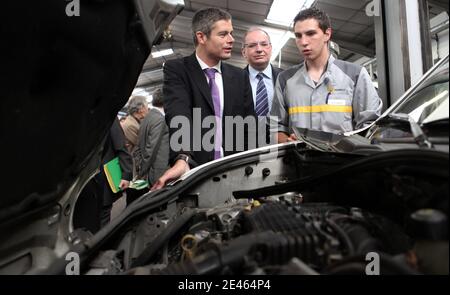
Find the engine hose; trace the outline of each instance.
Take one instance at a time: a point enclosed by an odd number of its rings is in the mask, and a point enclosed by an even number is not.
[[[318,237],[310,237],[306,238],[276,233],[269,231],[249,234],[240,237],[223,246],[206,252],[188,261],[172,265],[163,270],[155,272],[158,274],[186,275],[190,274],[203,275],[208,275],[219,274],[224,268],[237,269],[243,266],[249,253],[259,253],[252,257],[260,263],[282,264],[287,262],[293,257],[301,257],[306,256],[310,259],[314,259],[313,249],[318,241]]]
[[[372,236],[369,232],[366,227],[360,224],[352,224],[350,223],[346,224],[344,223],[340,226],[352,242],[353,244],[358,246],[354,250],[354,254],[361,254],[379,250],[381,247],[379,241]]]
[[[353,244],[346,232],[330,218],[329,218],[326,220],[328,224],[339,236],[342,240],[342,241],[346,246],[348,253],[349,256],[354,255],[355,251]]]

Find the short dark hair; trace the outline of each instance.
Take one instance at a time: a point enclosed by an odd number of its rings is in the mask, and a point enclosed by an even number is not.
[[[224,20],[228,21],[232,19],[232,16],[228,12],[218,8],[208,8],[202,9],[197,11],[193,17],[192,22],[192,26],[193,38],[195,46],[199,45],[196,36],[196,32],[202,32],[209,37],[212,30],[213,26],[217,21]]]
[[[153,97],[152,101],[152,105],[155,107],[163,107],[163,94],[161,89],[156,89],[153,93],[152,95]]]
[[[313,7],[303,10],[302,10],[298,13],[294,19],[294,26],[299,21],[303,21],[309,19],[313,19],[317,20],[322,31],[325,33],[327,29],[331,28],[331,22],[329,16],[323,11],[317,8]]]

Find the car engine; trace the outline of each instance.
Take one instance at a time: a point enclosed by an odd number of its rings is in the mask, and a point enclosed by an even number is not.
[[[246,191],[238,191],[242,187],[232,175],[249,174],[249,164],[222,172],[202,175],[205,179],[185,190],[180,189],[170,201],[160,202],[131,222],[105,244],[85,268],[85,274],[176,274],[220,275],[377,274],[427,274],[448,273],[448,172],[443,160],[448,155],[417,158],[415,152],[393,152],[371,157],[351,157],[339,155],[334,161],[340,165],[331,165],[333,157],[327,155],[301,153],[302,161],[285,160],[300,155],[295,151],[283,154],[268,167],[260,164],[252,166],[255,173],[271,168],[273,178],[261,185],[253,184],[250,178],[241,180],[247,183]],[[314,159],[314,170],[307,170],[307,164]],[[293,163],[300,163],[301,167],[293,167]],[[277,171],[277,165],[286,169]],[[220,189],[212,184],[223,185]],[[215,206],[205,205],[216,202]]]
[[[348,272],[358,273],[365,270],[366,265],[357,263],[342,267],[336,265],[332,268],[328,268],[329,265],[365,256],[369,252],[387,253],[382,258],[389,261],[392,273],[404,273],[413,272],[395,261],[395,256],[408,253],[411,245],[407,236],[397,227],[384,218],[367,213],[357,208],[347,208],[320,203],[302,204],[300,195],[292,198],[283,197],[278,201],[269,201],[262,203],[255,201],[224,210],[215,210],[198,215],[197,220],[182,237],[180,243],[169,252],[169,264],[176,263],[165,269],[154,272],[162,274],[249,274],[253,275],[272,274],[313,274],[318,272],[330,274]],[[393,248],[387,241],[397,240]],[[388,232],[381,230],[386,227],[391,228]]]

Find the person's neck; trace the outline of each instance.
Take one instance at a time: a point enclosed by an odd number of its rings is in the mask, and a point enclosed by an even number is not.
[[[306,66],[307,64],[308,71],[319,72],[319,71],[322,72],[324,71],[329,59],[329,52],[328,50],[324,50],[324,52],[317,58],[313,60],[310,60],[306,61]]]
[[[213,58],[210,57],[204,49],[199,46],[196,49],[196,53],[199,58],[206,64],[210,67],[213,67],[217,65],[220,61],[219,59]]]
[[[255,70],[259,72],[262,72],[266,70],[266,68],[270,65],[268,64],[264,65],[256,65],[258,66],[251,65],[251,67]]]

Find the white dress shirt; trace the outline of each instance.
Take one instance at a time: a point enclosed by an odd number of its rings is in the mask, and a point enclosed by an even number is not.
[[[221,68],[221,61],[219,61],[219,63],[212,67],[210,67],[204,62],[203,62],[197,54],[196,57],[199,63],[202,70],[204,71],[204,70],[209,68],[213,68],[217,70],[215,74],[215,82],[218,87],[219,91],[220,99],[220,112],[222,117],[223,117],[224,99],[224,91],[222,75]],[[206,74],[204,74],[207,80],[207,81],[209,85],[209,80]]]
[[[269,114],[271,109],[274,93],[273,78],[272,71],[272,67],[269,63],[269,66],[263,71],[262,72],[264,77],[263,81],[265,85],[267,92],[268,96],[269,112]],[[251,66],[249,64],[249,72],[250,82],[252,89],[253,98],[254,104],[255,109],[256,107],[256,97],[257,85],[259,81],[257,77],[256,77],[260,72],[255,69]]]

